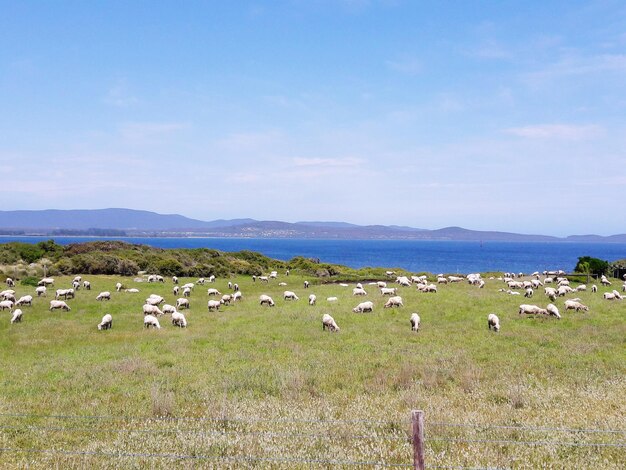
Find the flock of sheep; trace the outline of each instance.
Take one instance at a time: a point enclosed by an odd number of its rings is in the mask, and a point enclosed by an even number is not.
[[[543,287],[545,296],[553,302],[559,297],[587,290],[587,286],[582,284],[573,289],[563,271],[544,271],[542,277],[539,272],[532,273],[527,280],[521,280],[523,273],[506,273],[501,277],[488,279],[502,281],[508,288],[499,288],[500,292],[532,298],[536,289]],[[182,328],[187,327],[187,319],[181,310],[190,308],[189,298],[195,286],[216,282],[215,275],[179,286],[179,279],[174,275],[172,293],[180,296],[173,305],[167,304],[162,296],[153,294],[146,298],[142,307],[145,327],[161,329],[159,317],[169,313],[173,325]],[[445,276],[441,274],[436,276],[437,284],[429,283],[427,276],[397,276],[389,270],[386,274],[390,280],[395,276],[395,285],[406,287],[414,286],[417,290],[427,293],[438,293],[437,285],[465,282],[483,289],[486,283],[479,273],[473,273],[466,276]],[[33,295],[25,295],[16,300],[14,289],[8,289],[0,292],[0,310],[10,310],[12,323],[21,322],[23,313],[20,306],[32,306]],[[73,280],[71,288],[55,290],[55,300],[50,300],[49,310],[72,310],[67,301],[75,297],[76,291],[80,289],[91,290],[91,283],[77,275]],[[210,312],[242,300],[243,296],[238,285],[229,281],[227,286],[233,293],[223,294],[216,288],[207,288],[208,298],[207,307]],[[382,308],[403,307],[403,299],[398,293],[398,287],[387,286],[389,281],[370,282],[368,286],[377,289],[382,297],[388,298]],[[519,315],[543,315],[549,317],[561,318],[558,308],[551,302],[545,307],[529,304],[521,304],[518,311]],[[565,310],[586,311],[590,310],[578,297],[564,300]],[[43,278],[34,291],[38,297],[47,296],[47,289],[55,283],[53,278]],[[332,316],[326,313],[322,317],[322,329],[337,333],[340,329]],[[355,313],[373,312],[374,301],[362,301],[351,310]],[[487,319],[488,329],[498,332],[500,328],[500,321],[496,313],[489,313]],[[107,313],[97,326],[98,330],[107,330],[112,327],[113,317]],[[418,313],[412,313],[409,318],[412,331],[419,332],[421,320]],[[274,270],[267,276],[253,276],[251,280],[268,283],[278,277],[278,273]],[[262,293],[258,298],[261,306],[272,307],[276,305],[272,297]],[[351,290],[354,297],[367,296],[367,291],[360,282]],[[623,296],[616,290],[602,293],[605,300],[622,300]],[[298,301],[299,297],[293,291],[285,290],[282,296],[284,301]],[[102,291],[95,298],[98,302],[111,300],[111,291]],[[166,282],[162,275],[149,275],[146,279],[148,283]],[[115,286],[117,292],[139,293],[137,288],[125,289],[119,281]],[[307,303],[312,306],[316,305],[317,299],[316,294],[309,294]],[[608,278],[601,276],[600,283],[605,287],[612,285]],[[8,288],[15,287],[15,282],[8,277],[6,283]],[[328,302],[338,301],[337,297],[327,297]],[[597,285],[592,285],[591,292],[598,292]],[[626,292],[626,276],[621,291]],[[308,290],[310,283],[304,280],[304,288]],[[279,282],[278,286],[286,286],[286,282]],[[350,287],[342,282],[342,287]]]

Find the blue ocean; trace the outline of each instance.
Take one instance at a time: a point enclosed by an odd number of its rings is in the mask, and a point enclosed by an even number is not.
[[[248,250],[259,252],[269,257],[286,261],[298,256],[318,259],[322,262],[345,265],[353,268],[370,267],[403,268],[412,272],[461,273],[497,271],[526,272],[561,269],[568,272],[573,271],[579,256],[590,256],[610,261],[626,258],[626,244],[620,243],[529,242],[481,242],[397,240],[344,240],[240,238],[138,238],[50,237],[0,237],[0,243],[15,241],[34,243],[52,238],[59,244],[77,243],[98,240],[121,240],[129,243],[144,244],[161,248],[197,248],[204,247],[229,252]]]

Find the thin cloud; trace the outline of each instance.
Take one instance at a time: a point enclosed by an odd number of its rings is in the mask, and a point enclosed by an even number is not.
[[[235,151],[257,151],[261,148],[277,145],[284,139],[280,132],[273,130],[269,131],[263,132],[234,133],[219,141],[218,145],[226,150]]]
[[[506,133],[519,137],[531,139],[551,139],[574,140],[582,140],[596,138],[604,134],[603,128],[597,125],[576,125],[554,124],[547,124],[543,125],[538,125],[510,128],[505,130]]]
[[[313,167],[317,166],[334,167],[352,167],[359,166],[363,163],[362,159],[353,157],[341,158],[305,158],[297,157],[293,158],[293,162],[296,167]]]

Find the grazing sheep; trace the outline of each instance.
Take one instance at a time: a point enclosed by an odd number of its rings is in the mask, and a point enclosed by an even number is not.
[[[175,304],[176,309],[180,309],[184,308],[189,309],[190,307],[190,303],[189,299],[185,298],[178,298],[176,301],[176,306]]]
[[[614,300],[616,299],[615,295],[611,292],[607,292],[603,294],[603,298],[606,300]],[[0,303],[1,305],[1,301]]]
[[[442,284],[448,284],[448,279],[442,276],[438,277],[437,278],[437,283]]]
[[[307,288],[309,288],[309,281],[305,280],[304,282],[304,286],[305,290]]]
[[[3,300],[10,300],[13,302],[17,301],[16,300],[15,295],[15,291],[11,290],[7,290],[0,293],[0,298]]]
[[[403,304],[401,296],[393,296],[395,297],[390,297],[387,301],[384,306],[384,308],[396,307],[400,307],[404,305]]]
[[[105,314],[102,318],[101,322],[97,325],[98,330],[107,330],[112,328],[112,316],[109,314]]]
[[[195,286],[195,284],[193,283],[187,283],[182,286],[183,289],[187,288],[191,290],[193,290]]]
[[[205,283],[205,279],[203,278],[199,278],[196,282],[196,284],[200,285],[204,285]]]
[[[587,311],[590,309],[589,308],[578,301],[572,300],[566,300],[565,303],[565,309],[568,310],[574,310],[577,312],[582,310],[583,311]]]
[[[182,295],[185,297],[189,297],[191,294],[191,288],[187,287],[186,286],[183,290]]]
[[[286,300],[299,300],[298,296],[295,293],[291,291],[284,291],[283,296],[285,301]]]
[[[535,305],[534,305],[523,304],[519,306],[519,315],[524,314],[533,315],[540,314],[547,315],[548,311]]]
[[[593,284],[591,289],[592,293],[593,293],[597,292],[598,288],[597,289],[597,285]]]
[[[208,279],[209,284],[210,283],[214,283],[216,279],[216,276],[214,275],[210,275]]]
[[[57,289],[55,294],[55,298],[57,301],[60,297],[64,297],[66,301],[68,296],[73,297],[73,293],[74,293],[73,289]]]
[[[172,280],[173,284],[178,284],[179,281],[177,276],[172,276]]]
[[[38,286],[46,286],[53,285],[54,283],[54,279],[52,278],[43,278],[38,282]]]
[[[352,292],[353,296],[363,296],[367,295],[367,292],[362,288],[355,287]]]
[[[129,289],[125,289],[125,292],[130,293],[138,293],[140,292],[139,289],[135,288],[131,288]]]
[[[625,292],[626,292],[626,284],[625,282],[622,286],[622,291]]]
[[[402,286],[406,287],[410,287],[411,283],[411,281],[408,277],[404,276],[400,276],[396,278],[396,283],[400,284]]]
[[[277,285],[282,286],[287,286],[287,283],[285,282],[279,282],[279,284]]]
[[[38,286],[37,288],[36,286],[35,292],[36,292],[38,297],[42,296],[47,296],[46,292],[47,290],[48,289],[44,286]]]
[[[232,295],[230,294],[224,294],[221,299],[220,302],[225,305],[230,305],[230,304],[233,299]]]
[[[260,305],[267,305],[271,307],[275,306],[275,304],[273,300],[270,296],[263,294],[259,296]]]
[[[110,300],[111,296],[110,292],[106,291],[102,292],[96,297],[96,299],[97,301],[108,300],[106,301]]]
[[[159,309],[158,305],[144,304],[142,307],[142,308],[144,315],[152,315],[152,316],[156,315],[161,316],[165,314]]]
[[[314,294],[310,294],[309,297],[309,305],[313,306],[314,305],[316,304],[316,295]]]
[[[278,274],[277,271],[271,271],[270,276],[269,274],[269,278],[274,279],[276,279]]]
[[[242,295],[241,291],[238,291],[238,290],[234,292],[233,296],[233,300],[234,302],[243,300],[242,299]]]
[[[462,277],[454,276],[448,276],[448,278],[449,282],[453,283],[458,282],[462,282],[463,280],[463,278]]]
[[[233,288],[234,291],[237,292],[240,290],[239,285],[236,283],[234,283]]]
[[[81,283],[75,280],[72,282],[72,286],[76,291],[80,289]]]
[[[207,292],[209,296],[214,296],[221,295],[223,294],[216,289],[214,288],[209,288]]]
[[[11,311],[14,305],[14,302],[10,300],[2,300],[4,301],[0,301],[0,310],[4,310],[6,309],[10,311]]]
[[[32,302],[33,298],[31,295],[27,295],[20,297],[20,299],[15,302],[15,306],[26,305],[32,306]]]
[[[418,332],[419,331],[420,321],[421,321],[420,316],[416,313],[412,313],[410,318],[410,322],[412,331]]]
[[[221,307],[221,302],[217,300],[209,300],[207,304],[209,312],[210,311],[215,310],[219,310],[220,305]]]
[[[379,281],[376,283],[379,288],[383,288],[387,287],[387,283],[383,281]]]
[[[438,290],[437,285],[433,284],[417,284],[417,289],[422,292],[431,293],[437,293]]]
[[[551,316],[555,316],[557,319],[561,319],[561,317],[558,309],[555,305],[550,303],[550,304],[547,305],[546,309],[547,313]]]
[[[322,318],[322,328],[323,330],[327,329],[331,332],[336,332],[340,330],[340,329],[333,318],[333,317],[328,314],[324,314]]]
[[[334,302],[338,300],[338,298],[334,296],[330,297],[327,297],[326,301],[327,300],[329,302]]]
[[[228,283],[228,289],[232,290],[233,288],[233,284],[230,280]]]
[[[488,328],[489,330],[494,329],[494,331],[498,332],[500,328],[500,324],[499,319],[497,315],[491,312],[488,316]]]
[[[9,277],[7,277],[5,282],[8,287],[14,287],[15,285],[15,283],[13,279]]]
[[[66,311],[71,311],[71,309],[67,304],[65,301],[55,300],[51,300],[50,303],[50,307],[49,309],[50,311],[58,309],[62,309]]]
[[[620,293],[616,290],[611,291],[618,300],[623,300],[623,298]]]
[[[570,293],[574,292],[574,290],[569,286],[566,285],[558,287],[557,291],[556,291],[558,296],[564,296]]]
[[[266,276],[260,276],[258,277],[259,281],[268,283],[269,282],[269,278]]]
[[[184,314],[180,313],[181,312],[174,311],[172,314],[172,324],[181,328],[186,328],[187,326],[187,321]]]
[[[117,292],[120,292],[123,286],[121,282],[117,282],[115,286]]]
[[[175,285],[172,290],[173,294],[174,295],[178,295],[180,290],[179,286],[177,285]]]
[[[600,281],[602,285],[607,286],[611,285],[611,283],[605,275],[602,275],[601,277],[601,281]]]
[[[176,312],[176,307],[173,306],[169,304],[164,304],[162,308],[162,312],[165,314],[171,314],[175,312]]]
[[[373,302],[369,301],[365,302],[363,302],[358,304],[354,309],[353,307],[353,312],[355,313],[372,312],[374,308],[374,306]]]
[[[580,284],[582,285],[577,286],[574,290],[578,292],[582,291],[586,291],[587,290],[587,286],[584,284]]]
[[[534,292],[532,288],[527,288],[525,291],[524,297],[528,298],[532,298]]]
[[[152,327],[157,329],[161,329],[160,323],[159,323],[158,319],[154,316],[149,314],[144,316],[144,328],[148,328]]]
[[[160,296],[155,294],[151,294],[145,301],[146,304],[153,305],[160,305],[162,302],[163,304],[165,300],[164,298]]]
[[[382,296],[388,295],[392,296],[396,295],[397,289],[395,288],[380,288],[380,292]]]
[[[87,290],[91,290],[91,285],[90,281],[85,280],[84,282],[83,280],[83,287]]]
[[[545,285],[541,282],[541,281],[537,279],[533,279],[531,282],[531,284],[532,288],[537,289],[541,286]]]
[[[23,313],[21,309],[17,309],[13,311],[12,316],[10,323],[12,324],[17,323],[22,321],[22,319]]]

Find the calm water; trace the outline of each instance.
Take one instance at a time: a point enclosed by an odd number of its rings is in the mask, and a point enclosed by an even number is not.
[[[98,240],[118,240],[164,248],[194,248],[205,247],[230,252],[244,250],[256,251],[275,259],[288,260],[296,256],[319,259],[324,262],[346,265],[354,268],[371,267],[403,268],[413,272],[452,273],[462,273],[496,271],[530,272],[557,269],[571,271],[575,266],[579,256],[591,256],[610,261],[626,258],[626,243],[582,243],[560,242],[539,243],[497,242],[468,242],[446,241],[380,240],[331,240],[285,239],[221,238],[103,238],[81,237],[0,237],[0,242],[18,241],[32,243],[53,238],[58,244],[65,244]]]

